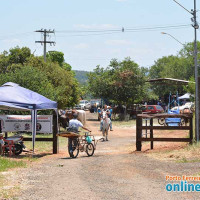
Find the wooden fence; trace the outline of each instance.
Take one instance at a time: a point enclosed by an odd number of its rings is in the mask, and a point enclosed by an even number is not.
[[[136,149],[137,151],[141,151],[142,149],[142,142],[147,141],[149,141],[151,149],[153,149],[154,141],[159,142],[188,142],[191,144],[193,140],[193,115],[191,114],[139,114],[137,115],[136,124]],[[154,130],[178,130],[176,131],[183,130],[188,130],[189,132],[189,138],[154,138]],[[184,119],[185,123],[186,121],[185,125],[176,126],[158,125],[155,126],[153,125],[154,119],[161,119],[165,120],[165,118],[179,118]],[[147,118],[150,122],[149,126],[148,127],[146,123],[144,127],[142,123],[144,119],[147,120]],[[143,130],[147,131],[148,129],[150,132],[150,133],[145,135],[147,136],[144,139],[142,132]],[[151,137],[147,137],[148,135]]]

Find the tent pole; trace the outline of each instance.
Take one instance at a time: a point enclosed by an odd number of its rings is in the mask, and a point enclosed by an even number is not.
[[[32,138],[33,152],[34,154],[35,147],[35,143],[36,133],[37,119],[37,110],[33,109],[35,110],[32,110],[32,116],[31,114],[32,122]]]
[[[58,130],[58,113],[56,108],[53,112],[53,154],[57,154],[58,152],[58,136],[57,138]]]

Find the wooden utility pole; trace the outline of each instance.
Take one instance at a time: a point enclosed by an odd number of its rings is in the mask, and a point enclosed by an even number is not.
[[[53,41],[47,41],[47,36],[48,38],[50,33],[56,34],[55,33],[55,31],[54,30],[40,29],[42,30],[37,30],[34,32],[38,32],[42,34],[43,34],[44,39],[42,40],[44,41],[35,41],[35,43],[40,43],[41,45],[44,44],[44,60],[46,63],[46,45],[47,43],[51,45],[53,45],[51,44],[55,45],[55,42]]]

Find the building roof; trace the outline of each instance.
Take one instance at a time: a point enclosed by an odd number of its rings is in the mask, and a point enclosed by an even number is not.
[[[180,85],[188,85],[190,81],[183,80],[171,78],[159,78],[155,79],[152,79],[145,82],[156,83],[157,83],[161,85],[175,85],[173,84]],[[196,82],[192,82],[190,83],[194,83]]]

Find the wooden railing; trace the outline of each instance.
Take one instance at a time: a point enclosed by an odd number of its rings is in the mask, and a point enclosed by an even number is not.
[[[136,149],[137,151],[141,151],[142,149],[142,142],[146,141],[150,141],[151,143],[150,147],[153,149],[153,143],[154,141],[158,142],[188,142],[191,144],[193,140],[193,115],[191,114],[139,114],[137,115],[136,124]],[[189,138],[154,138],[154,130],[178,130],[176,131],[183,130],[188,130],[189,132]],[[167,118],[179,118],[184,119],[185,123],[185,125],[175,126],[159,125],[153,126],[153,120],[156,119],[164,119]],[[148,119],[150,120],[150,122],[149,126],[145,125],[144,127],[142,123],[144,119]],[[147,130],[151,131],[147,134],[146,135],[146,138],[144,138],[142,132],[144,130],[148,131]],[[148,135],[150,136],[148,137],[147,137]]]

